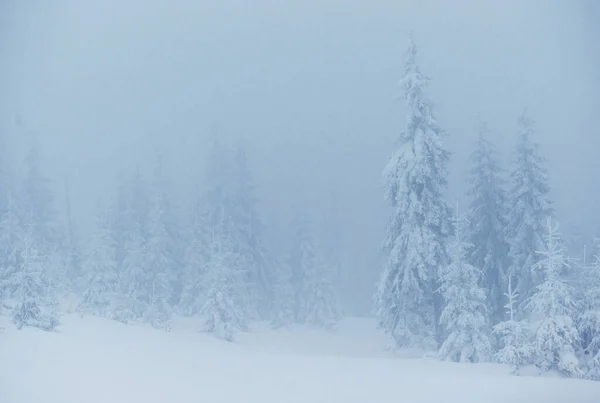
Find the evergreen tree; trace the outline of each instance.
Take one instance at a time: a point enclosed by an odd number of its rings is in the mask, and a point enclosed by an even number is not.
[[[315,326],[322,327],[328,329],[335,329],[339,320],[339,308],[331,279],[331,273],[327,265],[316,262],[316,264],[304,268],[305,277],[303,295],[304,306],[302,308],[305,323]]]
[[[150,283],[148,287],[150,291],[148,319],[155,327],[169,327],[170,319],[174,297],[177,278],[178,258],[175,221],[171,213],[171,208],[162,178],[162,169],[160,161],[156,168],[151,201],[147,245],[147,252],[145,268]]]
[[[232,341],[236,333],[247,329],[248,322],[254,315],[251,311],[250,297],[249,290],[245,281],[247,274],[244,270],[242,257],[235,250],[230,236],[231,230],[231,221],[222,215],[221,222],[213,230],[213,235],[206,269],[205,288],[207,292],[207,297],[200,311],[206,319],[203,330],[207,332],[214,333],[217,337],[228,341]]]
[[[583,353],[582,360],[584,364],[585,376],[589,379],[600,381],[600,256],[597,255],[593,264],[586,266],[582,274],[583,284],[582,288],[583,294],[582,302],[583,308],[577,322]]]
[[[57,302],[55,295],[55,287],[47,271],[47,266],[43,256],[37,246],[36,228],[33,222],[33,216],[30,215],[23,238],[23,248],[21,252],[21,263],[18,271],[11,276],[9,286],[14,290],[13,297],[17,304],[13,310],[13,319],[19,330],[24,326],[36,327],[46,330],[53,330],[58,324],[58,317],[56,312]]]
[[[37,148],[34,144],[30,149],[29,153],[25,159],[26,169],[26,175],[23,184],[21,198],[21,210],[28,215],[27,220],[31,222],[32,228],[32,237],[34,235],[36,244],[45,251],[53,246],[58,244],[59,240],[56,228],[56,212],[53,207],[53,198],[49,188],[49,181],[41,174],[39,164],[39,157]]]
[[[483,273],[481,284],[486,292],[488,309],[491,315],[491,325],[504,320],[503,299],[503,292],[506,288],[507,276],[506,272],[509,266],[508,251],[509,246],[505,238],[506,219],[507,215],[507,197],[503,188],[504,182],[501,176],[502,171],[499,165],[494,148],[488,139],[488,132],[487,125],[483,123],[479,128],[479,134],[475,149],[471,156],[472,166],[469,179],[470,188],[467,194],[471,197],[470,208],[470,214],[469,243],[473,245],[470,261],[473,266],[481,269]]]
[[[499,363],[508,364],[514,367],[513,372],[518,375],[522,366],[531,363],[534,354],[534,350],[533,346],[530,342],[530,335],[528,325],[525,321],[519,321],[515,320],[518,295],[512,287],[512,281],[510,276],[508,279],[508,291],[505,295],[507,299],[505,307],[507,312],[508,320],[499,323],[494,326],[493,334],[500,336],[502,347],[494,356]]]
[[[434,292],[438,287],[438,270],[447,263],[444,241],[450,232],[448,220],[450,212],[441,195],[447,184],[447,165],[449,154],[442,145],[445,134],[433,115],[431,106],[424,93],[428,79],[421,72],[416,63],[417,48],[412,41],[406,53],[406,61],[401,86],[405,94],[405,102],[409,112],[404,129],[399,136],[397,149],[383,171],[383,175],[387,189],[386,197],[394,210],[384,244],[387,255],[384,269],[375,298],[379,326],[389,335],[393,337],[398,347],[422,347],[435,350],[441,335],[438,325],[440,310],[440,299]]]
[[[274,310],[271,322],[272,327],[276,328],[289,326],[294,320],[295,294],[292,285],[292,273],[290,267],[285,258],[284,261],[276,266],[274,282]]]
[[[24,238],[24,230],[21,219],[22,215],[17,206],[16,201],[9,192],[7,199],[7,208],[0,223],[0,306],[3,300],[12,298],[16,290],[16,286],[12,281],[20,270],[21,266],[21,255],[24,248],[23,242]]]
[[[533,129],[531,120],[524,115],[519,119],[520,137],[516,150],[515,169],[511,175],[512,187],[510,192],[511,198],[509,203],[510,207],[506,232],[508,241],[510,246],[509,253],[511,264],[509,271],[520,299],[519,304],[519,311],[522,312],[525,301],[532,296],[539,281],[539,277],[534,276],[532,268],[539,260],[540,256],[535,252],[544,248],[544,227],[546,218],[553,215],[553,211],[549,197],[549,187],[547,183],[547,173],[543,166],[544,160],[540,155],[539,145],[532,141]]]
[[[449,246],[450,263],[442,269],[440,277],[441,285],[439,290],[445,301],[445,305],[440,318],[441,324],[445,327],[446,333],[445,339],[441,346],[439,353],[443,359],[459,362],[485,362],[489,360],[492,350],[490,339],[486,333],[487,327],[485,298],[486,298],[485,290],[479,285],[481,271],[469,263],[467,254],[472,245],[463,241],[461,237],[465,224],[464,219],[457,216],[454,220],[455,239]]]
[[[241,147],[236,151],[232,195],[232,206],[233,210],[232,215],[235,226],[235,242],[247,268],[248,277],[247,282],[251,286],[253,303],[256,309],[262,317],[268,317],[272,309],[273,291],[273,264],[262,241],[262,222],[256,207],[255,188],[248,164],[247,156],[245,148]]]
[[[559,233],[557,231],[557,225],[552,225],[551,219],[548,218],[544,250],[537,252],[542,258],[533,266],[534,270],[540,271],[543,276],[543,282],[536,287],[536,292],[529,301],[529,305],[534,332],[534,362],[541,371],[556,370],[565,376],[578,377],[581,373],[575,351],[575,347],[578,340],[578,333],[573,320],[576,310],[576,303],[573,297],[574,291],[564,279],[565,272],[569,267],[568,261],[564,254]]]
[[[188,241],[184,256],[184,284],[179,304],[179,308],[182,313],[188,315],[193,315],[199,312],[207,297],[205,286],[206,269],[211,253],[211,246],[213,242],[214,229],[220,227],[223,214],[229,217],[233,215],[232,202],[232,187],[231,156],[217,138],[213,138],[212,148],[206,169],[205,176],[204,191],[200,198],[195,202],[193,212],[188,230]]]
[[[294,317],[296,322],[330,328],[334,328],[339,318],[339,308],[331,281],[331,274],[328,267],[322,263],[315,246],[315,242],[311,234],[309,220],[303,215],[297,215],[294,220],[295,230],[288,263],[291,270],[290,276],[292,289],[295,297]]]
[[[84,259],[82,267],[82,271],[85,287],[83,291],[83,297],[78,309],[81,313],[88,313],[109,318],[113,318],[118,298],[118,263],[116,257],[117,244],[115,240],[112,236],[111,225],[107,214],[100,214],[97,221],[96,228]]]

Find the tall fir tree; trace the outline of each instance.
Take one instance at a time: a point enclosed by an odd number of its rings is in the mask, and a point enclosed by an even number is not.
[[[290,249],[288,265],[291,270],[290,277],[291,285],[294,295],[294,315],[296,323],[302,323],[331,329],[335,327],[339,319],[339,304],[336,298],[331,278],[332,274],[329,267],[325,265],[317,249],[311,230],[309,218],[302,214],[297,214],[292,223],[294,230]]]
[[[116,305],[119,297],[118,292],[119,269],[117,259],[117,243],[113,236],[109,214],[103,213],[98,215],[95,231],[86,249],[82,265],[83,288],[82,299],[78,307],[79,312],[110,318],[114,318]]]
[[[10,279],[11,287],[14,291],[13,298],[17,304],[13,309],[13,320],[19,329],[25,326],[37,327],[46,330],[53,330],[58,324],[58,316],[57,312],[58,304],[56,297],[56,287],[48,271],[48,265],[41,249],[38,245],[39,240],[36,226],[34,224],[34,218],[31,213],[27,220],[23,237],[23,246],[19,268]]]
[[[441,300],[435,291],[438,287],[438,270],[447,264],[445,239],[451,231],[449,226],[450,210],[441,196],[447,184],[447,164],[450,154],[442,147],[446,134],[437,122],[424,92],[428,79],[421,72],[416,62],[417,48],[411,38],[407,53],[401,84],[408,113],[405,126],[398,139],[398,146],[383,172],[386,189],[386,198],[394,208],[384,244],[387,256],[375,298],[377,316],[380,327],[393,338],[397,347],[419,347],[435,350],[441,338],[441,332],[438,326]]]
[[[506,229],[507,239],[510,246],[509,251],[510,263],[509,274],[513,280],[515,289],[519,296],[518,312],[522,314],[525,302],[532,296],[541,279],[533,273],[533,267],[541,257],[535,252],[544,249],[545,220],[554,214],[549,195],[548,175],[543,165],[545,160],[540,154],[539,145],[533,141],[533,122],[524,113],[519,120],[519,129],[520,133],[515,155],[515,168],[511,175],[512,186],[510,192],[508,223]]]
[[[20,269],[22,262],[22,252],[24,248],[23,244],[25,232],[22,220],[22,215],[17,205],[17,201],[9,191],[6,203],[7,207],[0,223],[0,306],[4,300],[12,298],[16,290],[17,285],[13,281]]]
[[[252,305],[250,301],[250,291],[245,280],[246,276],[242,255],[236,252],[231,237],[231,220],[223,214],[219,220],[219,224],[212,229],[213,234],[209,250],[204,287],[207,291],[207,296],[200,310],[205,319],[203,330],[214,334],[218,337],[227,341],[232,341],[238,332],[246,330],[249,322],[255,315],[252,311]]]
[[[248,162],[247,153],[245,147],[241,147],[236,151],[233,173],[232,206],[233,210],[232,215],[234,220],[236,244],[240,254],[244,259],[248,275],[248,283],[251,287],[253,304],[261,317],[268,318],[273,309],[272,303],[273,299],[273,262],[264,245],[262,237],[262,223],[256,205],[255,187]]]
[[[179,258],[176,223],[171,208],[166,189],[166,184],[163,178],[162,160],[160,158],[155,168],[154,177],[151,194],[150,209],[148,223],[147,254],[145,267],[149,282],[148,287],[150,291],[148,319],[154,326],[169,328],[170,318],[172,314],[176,291],[177,275],[179,267]]]
[[[579,336],[573,320],[577,307],[574,297],[574,291],[565,279],[565,275],[570,266],[568,260],[565,255],[557,224],[553,224],[551,218],[548,217],[544,248],[537,253],[542,257],[534,266],[534,270],[541,272],[544,280],[536,287],[536,291],[529,301],[528,306],[531,312],[531,322],[533,327],[534,357],[534,362],[541,372],[555,370],[566,376],[573,377],[578,377],[582,375],[576,352]]]
[[[440,321],[445,329],[445,338],[439,350],[440,358],[458,362],[486,362],[490,360],[492,352],[492,345],[487,331],[488,325],[486,303],[486,292],[480,285],[481,271],[468,262],[468,251],[473,246],[462,240],[462,235],[466,226],[465,217],[458,217],[458,210],[454,220],[454,240],[449,246],[450,263],[442,269],[440,277],[441,286],[439,290],[444,299],[445,304],[441,314]]]
[[[578,316],[577,325],[582,346],[582,359],[586,378],[593,380],[600,381],[600,254],[597,254],[592,264],[584,266],[584,270],[581,277],[583,281],[580,284],[583,291],[581,301],[583,308]]]
[[[507,320],[500,322],[494,326],[493,334],[499,337],[501,342],[501,347],[495,355],[496,360],[500,363],[513,366],[513,373],[518,375],[522,366],[530,364],[533,358],[534,352],[534,348],[530,340],[530,330],[527,322],[524,320],[516,321],[516,308],[518,295],[512,286],[512,280],[509,276],[508,280],[507,291],[505,295],[507,301],[505,307],[507,316]]]
[[[42,175],[40,164],[40,159],[37,147],[35,143],[30,149],[25,161],[26,168],[24,181],[21,191],[21,210],[27,216],[27,220],[31,221],[32,229],[32,236],[36,237],[36,242],[39,247],[43,249],[49,249],[59,242],[58,233],[56,226],[56,219],[57,213],[53,206],[53,199],[52,194],[49,189],[49,180]]]
[[[471,199],[470,205],[468,242],[474,246],[469,261],[473,266],[481,269],[483,273],[480,283],[486,292],[488,309],[491,317],[490,324],[493,325],[504,320],[505,316],[504,307],[504,291],[507,285],[507,273],[509,265],[508,252],[509,246],[505,236],[505,231],[507,223],[507,215],[508,199],[504,189],[503,173],[498,162],[495,149],[488,138],[488,129],[486,123],[480,123],[478,137],[475,149],[471,156],[472,167],[469,172],[469,188],[468,195]]]

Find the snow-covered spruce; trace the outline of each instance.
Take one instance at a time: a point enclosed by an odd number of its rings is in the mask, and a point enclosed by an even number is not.
[[[383,172],[383,176],[386,187],[386,197],[393,209],[384,244],[384,249],[387,255],[375,297],[376,313],[379,325],[394,340],[396,347],[420,347],[430,350],[436,350],[441,334],[438,326],[441,300],[435,291],[438,287],[437,278],[439,269],[447,264],[444,241],[450,232],[449,224],[450,210],[443,198],[442,193],[447,184],[447,164],[450,154],[443,148],[443,141],[446,135],[433,116],[431,106],[424,93],[428,79],[421,72],[416,63],[417,48],[412,40],[407,51],[403,75],[400,83],[408,113],[405,125],[398,139],[398,145]]]
[[[535,291],[535,287],[541,281],[540,276],[533,274],[533,266],[540,260],[540,255],[535,253],[544,247],[545,219],[553,214],[553,209],[549,197],[549,189],[546,170],[543,166],[544,160],[540,154],[539,145],[532,141],[533,129],[533,123],[526,115],[522,115],[519,121],[520,136],[515,155],[515,168],[511,175],[511,183],[508,222],[506,232],[508,241],[510,245],[509,254],[511,261],[509,272],[513,279],[513,285],[519,296],[519,312],[524,312],[523,308],[527,300]]]
[[[247,330],[249,321],[255,316],[250,301],[250,291],[246,282],[246,276],[243,257],[235,251],[233,241],[230,234],[231,221],[228,217],[222,216],[220,224],[213,228],[213,235],[209,251],[209,256],[206,268],[205,284],[203,288],[207,290],[206,299],[199,313],[206,319],[202,330],[213,334],[217,337],[231,342],[237,332]]]
[[[573,320],[577,307],[572,287],[565,280],[565,272],[569,267],[568,259],[565,257],[557,224],[553,224],[551,218],[548,218],[544,249],[537,252],[542,258],[532,267],[543,275],[543,282],[536,287],[536,291],[529,301],[528,307],[531,313],[531,321],[533,328],[534,362],[541,372],[555,370],[568,377],[579,377],[583,375],[576,355],[576,346],[579,336]]]
[[[117,299],[118,275],[118,267],[116,255],[116,240],[112,237],[111,224],[108,215],[101,213],[98,217],[95,231],[91,240],[88,246],[82,266],[82,274],[84,287],[82,300],[77,308],[82,314],[87,313],[113,319],[115,306]]]
[[[145,270],[147,278],[148,300],[147,310],[145,314],[145,320],[158,328],[169,329],[173,306],[179,261],[179,256],[177,246],[177,232],[166,190],[166,186],[162,178],[162,166],[160,160],[155,169],[153,185],[151,191],[151,198],[149,211],[147,237],[146,244]]]
[[[581,358],[586,378],[593,380],[600,381],[600,255],[596,255],[593,264],[586,267],[582,275],[583,293],[582,303],[583,309],[581,314],[577,323],[582,346],[582,351]]]
[[[469,172],[468,182],[470,186],[468,193],[471,199],[469,207],[469,227],[468,240],[473,246],[469,259],[470,263],[483,271],[481,282],[487,295],[486,299],[492,325],[504,320],[503,299],[504,291],[506,287],[507,277],[506,273],[509,267],[508,250],[509,246],[505,238],[505,234],[507,211],[507,196],[504,189],[504,182],[495,149],[488,139],[488,129],[485,123],[481,122],[475,149],[470,158],[472,166]]]
[[[515,320],[516,316],[516,309],[518,294],[512,287],[512,281],[509,276],[507,285],[508,291],[505,295],[507,300],[505,307],[508,318],[494,326],[493,334],[498,336],[502,347],[494,356],[499,363],[511,365],[513,368],[513,373],[518,375],[522,366],[530,364],[533,358],[534,350],[531,340],[530,330],[527,322],[523,320],[519,321]]]
[[[295,298],[294,315],[296,323],[303,323],[331,329],[335,328],[339,319],[339,309],[338,304],[331,280],[331,275],[329,267],[323,264],[310,229],[309,218],[299,213],[295,218],[293,224],[294,230],[288,263],[291,270],[291,284]]]
[[[275,271],[274,288],[274,309],[271,321],[272,328],[286,327],[294,322],[294,309],[295,297],[294,290],[292,286],[292,278],[291,269],[288,263],[285,260],[280,263]]]
[[[47,265],[37,245],[37,238],[34,234],[34,227],[31,223],[31,216],[30,221],[27,225],[23,240],[23,248],[21,252],[19,268],[10,278],[9,284],[13,290],[12,298],[16,303],[13,309],[13,320],[19,329],[25,326],[37,327],[47,331],[55,329],[59,322],[57,312],[56,286],[48,274]]]
[[[468,252],[472,245],[463,241],[462,236],[465,225],[465,219],[457,216],[453,219],[454,225],[455,237],[448,247],[450,263],[441,270],[440,279],[441,285],[439,289],[445,304],[441,313],[440,322],[445,329],[446,336],[439,351],[439,355],[442,359],[460,362],[486,362],[490,360],[492,352],[492,346],[488,335],[487,312],[485,301],[485,291],[479,284],[481,271],[468,262]]]

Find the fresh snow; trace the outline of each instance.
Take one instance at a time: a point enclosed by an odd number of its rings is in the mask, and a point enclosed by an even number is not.
[[[510,367],[497,364],[460,364],[429,359],[401,358],[385,350],[386,340],[371,319],[343,319],[336,332],[298,327],[270,330],[265,326],[256,326],[251,333],[240,333],[233,344],[197,331],[201,324],[197,319],[174,319],[171,332],[120,323],[100,318],[66,315],[61,318],[62,323],[55,332],[45,332],[35,328],[17,329],[6,316],[0,318],[0,354],[0,403],[97,403],[162,402],[293,403],[358,403],[453,403],[560,403],[564,402],[593,403],[600,401],[600,383],[547,376],[512,376]]]

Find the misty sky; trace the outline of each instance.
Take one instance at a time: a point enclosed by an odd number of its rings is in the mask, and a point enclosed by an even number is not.
[[[379,275],[377,255],[387,214],[379,176],[405,119],[398,86],[408,29],[413,29],[423,71],[432,78],[429,94],[441,125],[449,132],[448,146],[453,153],[448,200],[454,202],[464,192],[464,175],[479,116],[488,121],[506,163],[516,136],[516,120],[525,107],[536,122],[538,138],[548,159],[554,196],[563,221],[583,226],[584,231],[600,228],[596,171],[600,131],[596,122],[600,106],[600,2],[592,0],[511,0],[507,1],[385,0],[360,1],[314,0],[287,2],[271,0],[243,1],[84,1],[80,0],[30,1],[6,0],[0,1],[0,126],[4,157],[19,169],[24,150],[36,136],[60,206],[62,202],[65,175],[71,184],[74,215],[80,231],[86,234],[99,197],[109,198],[117,171],[139,165],[146,170],[158,150],[166,154],[183,214],[200,181],[209,140],[214,133],[234,144],[245,139],[259,190],[262,212],[270,228],[282,229],[294,209],[302,208],[312,215],[321,231],[330,223],[322,218],[335,210],[348,265],[361,268],[371,282]]]

